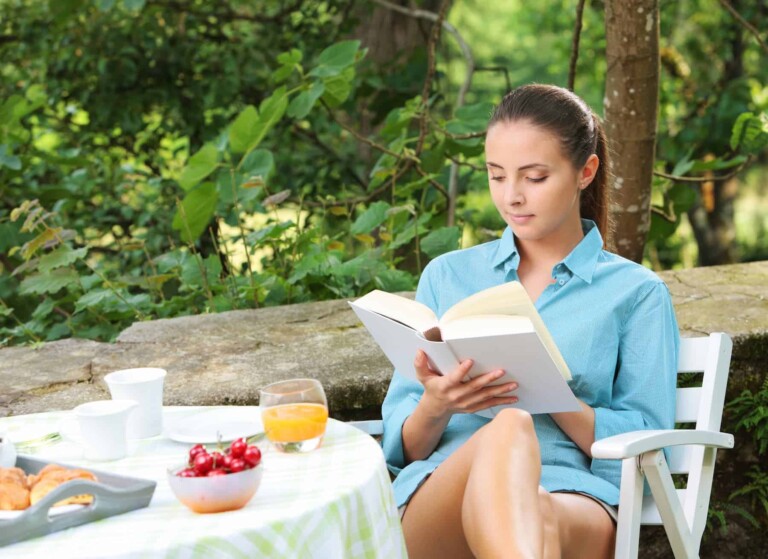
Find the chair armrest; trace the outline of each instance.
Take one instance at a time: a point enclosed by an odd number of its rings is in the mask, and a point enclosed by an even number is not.
[[[671,446],[684,445],[702,445],[720,448],[734,448],[734,437],[730,434],[712,431],[698,430],[641,430],[621,434],[595,441],[591,448],[592,457],[598,459],[623,459],[637,456],[646,452]]]
[[[382,420],[366,420],[362,421],[355,421],[347,422],[347,424],[360,430],[372,436],[377,436],[383,434],[383,424]]]

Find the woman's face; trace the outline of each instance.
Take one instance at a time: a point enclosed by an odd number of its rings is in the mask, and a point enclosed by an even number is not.
[[[486,137],[485,151],[491,196],[502,218],[512,229],[516,237],[525,241],[556,241],[581,232],[579,201],[579,194],[591,181],[597,168],[597,157],[592,155],[583,169],[576,169],[563,154],[559,139],[550,132],[527,121],[499,122],[491,126]]]

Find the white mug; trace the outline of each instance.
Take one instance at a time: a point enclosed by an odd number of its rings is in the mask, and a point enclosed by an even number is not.
[[[86,403],[76,407],[74,412],[79,424],[81,434],[85,447],[85,459],[101,461],[116,460],[125,457],[127,453],[127,422],[130,415],[135,412],[138,405],[134,400],[100,400]]]
[[[13,442],[0,432],[0,467],[5,468],[10,468],[15,466],[17,455]]]
[[[128,420],[128,438],[145,438],[160,435],[163,425],[162,421],[163,387],[166,370],[159,368],[135,368],[116,371],[108,374],[104,378],[113,399],[124,399],[135,400],[138,404],[138,409]]]

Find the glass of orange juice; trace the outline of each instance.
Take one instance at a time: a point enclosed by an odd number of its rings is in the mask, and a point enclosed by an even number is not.
[[[316,449],[320,444],[325,431],[328,417],[328,409],[325,393],[319,381],[312,379],[293,379],[270,384],[260,390],[260,405],[263,423],[267,437],[274,447],[283,452],[306,452]]]

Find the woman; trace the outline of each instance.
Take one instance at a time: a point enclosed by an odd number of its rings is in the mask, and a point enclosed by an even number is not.
[[[512,280],[519,281],[530,295],[570,368],[573,378],[569,383],[583,411],[535,415],[508,407],[490,421],[473,413],[489,407],[518,401],[507,395],[516,385],[488,386],[502,371],[491,371],[466,383],[461,382],[473,363],[467,360],[445,377],[429,369],[425,354],[415,356],[419,383],[395,373],[384,403],[384,449],[390,469],[397,475],[394,487],[410,557],[468,558],[473,557],[612,557],[621,463],[591,458],[590,447],[595,440],[638,429],[673,428],[678,331],[670,296],[663,282],[648,269],[604,250],[601,232],[607,232],[608,161],[605,137],[597,118],[579,96],[555,86],[527,85],[511,91],[496,108],[488,127],[485,147],[491,198],[508,227],[499,240],[440,256],[424,269],[415,297],[440,315],[456,302],[480,290]]]

